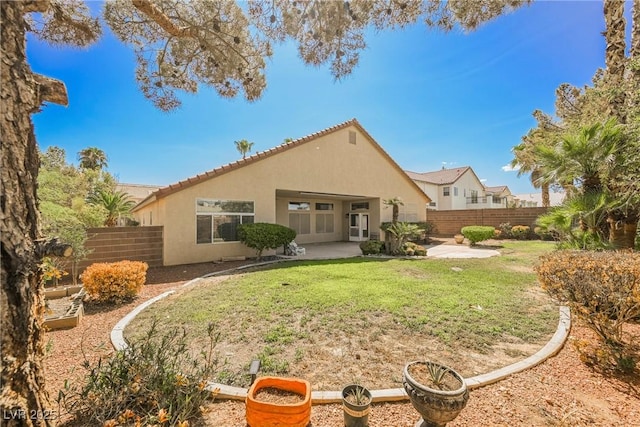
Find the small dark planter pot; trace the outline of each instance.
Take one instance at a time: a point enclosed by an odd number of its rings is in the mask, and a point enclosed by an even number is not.
[[[344,415],[344,425],[347,427],[367,427],[370,410],[370,405],[372,400],[372,396],[369,390],[362,386],[354,384],[345,387],[342,391],[342,399]],[[356,389],[361,389],[363,395],[367,402],[364,404],[357,405],[347,401],[346,397],[351,394],[356,392]]]
[[[409,371],[411,366],[416,365],[429,365],[442,366],[433,362],[423,361],[415,361],[407,364],[404,369],[403,376],[403,386],[408,395],[413,406],[422,416],[422,421],[417,422],[416,427],[444,427],[449,422],[456,418],[461,411],[466,405],[469,398],[469,393],[463,377],[449,367],[447,375],[451,375],[460,386],[454,390],[441,390],[432,388],[419,382],[411,376]]]

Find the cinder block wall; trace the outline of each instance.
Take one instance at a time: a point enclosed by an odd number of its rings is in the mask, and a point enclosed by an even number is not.
[[[548,208],[538,207],[533,207],[529,208],[478,209],[472,210],[427,210],[427,220],[433,222],[436,228],[434,235],[449,236],[459,233],[462,227],[472,225],[478,225],[491,226],[498,228],[500,224],[509,222],[512,225],[525,225],[534,228],[537,217],[547,212]]]
[[[144,261],[150,266],[163,266],[163,226],[147,226],[145,227],[117,227],[91,228],[87,230],[88,238],[85,246],[92,251],[87,260],[82,261],[79,266],[81,272],[89,265],[96,262],[114,262],[124,260]]]

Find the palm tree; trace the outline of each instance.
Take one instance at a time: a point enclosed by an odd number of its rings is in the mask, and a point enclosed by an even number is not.
[[[399,212],[399,206],[404,206],[404,204],[402,200],[398,197],[394,197],[389,199],[383,200],[383,204],[387,206],[391,206],[392,208],[392,223],[394,224],[398,222]]]
[[[82,150],[78,153],[78,159],[80,163],[79,165],[81,169],[101,170],[107,166],[107,157],[104,151],[96,147],[89,147]]]
[[[514,158],[511,163],[512,167],[517,168],[518,177],[528,173],[531,175],[530,179],[533,186],[541,189],[542,203],[543,207],[550,207],[550,183],[541,179],[541,166],[535,155],[535,146],[543,141],[535,137],[538,129],[532,129],[522,140],[520,144],[512,148]]]
[[[512,149],[514,156],[510,166],[518,169],[518,176],[530,173],[530,179],[533,186],[541,189],[542,201],[542,207],[550,207],[550,185],[559,184],[542,178],[542,166],[541,159],[538,158],[537,147],[542,146],[548,147],[553,145],[560,139],[562,134],[566,131],[562,123],[557,122],[550,116],[539,110],[535,110],[532,115],[536,120],[537,124],[536,128],[531,129],[526,135],[522,137],[522,142]]]
[[[542,166],[541,179],[551,182],[564,183],[571,183],[583,193],[602,191],[604,180],[613,173],[614,168],[619,164],[620,146],[622,139],[622,130],[615,119],[611,119],[605,122],[583,127],[576,132],[566,133],[559,142],[552,146],[539,145],[535,146],[535,155]]]
[[[563,246],[568,248],[589,250],[610,248],[606,240],[605,231],[601,226],[607,222],[607,212],[610,201],[604,192],[595,193],[577,194],[566,199],[561,206],[555,207],[539,217],[536,222],[537,225],[561,238]]]
[[[583,231],[596,226],[601,230],[602,237],[608,235],[610,241],[614,246],[623,247],[627,245],[623,231],[619,226],[625,214],[612,202],[616,199],[616,190],[609,185],[620,171],[623,140],[624,136],[622,128],[614,118],[602,123],[598,123],[580,128],[577,132],[571,132],[564,135],[561,141],[553,146],[536,146],[535,155],[542,166],[541,180],[551,182],[568,183],[574,186],[576,193],[568,197],[579,196],[601,200],[602,196],[609,201],[606,206],[597,204],[602,211],[603,215],[595,215],[600,219],[598,224],[588,227],[582,222]]]
[[[605,59],[607,77],[614,91],[610,100],[610,112],[611,116],[615,117],[622,123],[626,123],[625,104],[625,91],[621,89],[623,80],[625,79],[625,71],[628,60],[625,56],[626,42],[626,35],[625,30],[626,24],[624,14],[625,1],[617,0],[604,0],[603,5],[603,10],[605,22],[605,30],[604,34],[606,42]]]
[[[247,154],[251,151],[254,144],[253,142],[250,142],[244,139],[243,140],[235,141],[236,149],[241,153],[242,157],[242,159],[245,159]]]
[[[104,225],[108,227],[114,227],[117,223],[118,218],[122,216],[126,217],[130,215],[132,209],[135,204],[130,198],[128,194],[121,191],[109,192],[111,191],[98,190],[97,192],[90,196],[88,202],[91,204],[103,207],[107,211],[107,216],[105,220]]]

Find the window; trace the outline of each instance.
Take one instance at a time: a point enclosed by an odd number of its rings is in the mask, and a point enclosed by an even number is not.
[[[334,204],[332,203],[317,203],[315,204],[315,208],[316,210],[329,211],[333,211],[334,209]]]
[[[197,236],[196,240],[197,244],[212,243],[212,215],[197,215],[197,230],[196,232]]]
[[[289,213],[289,227],[296,231],[296,233],[300,235],[307,234],[311,233],[310,223],[310,219],[311,215],[308,213]]]
[[[355,203],[351,203],[351,210],[368,210],[369,208],[369,202],[353,202]]]
[[[436,206],[436,202],[433,201],[429,203],[429,206],[434,207]]]
[[[471,190],[471,203],[473,204],[477,204],[478,202],[478,194],[477,190]]]
[[[250,223],[254,223],[254,202],[250,201],[237,201],[205,199],[196,199],[196,244],[208,244],[216,242],[238,241],[237,230],[238,225]]]
[[[153,225],[153,220],[152,211],[150,211],[149,214],[149,224],[150,226]]]
[[[454,187],[453,190],[454,188],[454,196],[458,196],[458,187]]]
[[[349,131],[349,143],[355,145],[356,143],[356,132],[354,131]]]
[[[298,202],[290,201],[288,204],[288,210],[292,211],[307,210],[307,211],[311,209],[311,206],[309,202]]]
[[[443,196],[449,196],[450,194],[450,187],[443,187]]]
[[[330,214],[318,213],[316,216],[316,233],[320,234],[323,233],[334,233],[334,215]]]
[[[418,209],[416,204],[412,203],[408,203],[404,205],[399,207],[399,220],[406,222],[418,222]]]

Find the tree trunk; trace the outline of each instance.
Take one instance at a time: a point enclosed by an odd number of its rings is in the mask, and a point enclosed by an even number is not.
[[[541,195],[542,207],[550,207],[550,185],[547,183],[542,183],[541,186]]]
[[[625,219],[624,230],[624,237],[625,239],[624,248],[635,249],[635,244],[637,232],[637,228],[639,219],[637,214],[632,215],[628,215]]]
[[[612,87],[617,89],[612,95],[609,103],[609,107],[611,115],[617,118],[620,123],[626,123],[625,108],[625,94],[622,88],[622,83],[624,79],[626,59],[625,55],[626,37],[625,31],[626,23],[624,16],[624,10],[625,2],[620,0],[604,0],[603,5],[603,9],[606,29],[604,33],[606,44],[605,59],[607,78],[610,82]]]
[[[621,249],[625,247],[625,241],[624,228],[621,219],[612,212],[609,212],[607,220],[609,227],[609,243],[616,249]]]
[[[632,17],[632,28],[631,39],[630,56],[631,60],[640,58],[640,2],[637,1],[633,2]],[[635,68],[631,70],[634,76],[637,77],[640,75],[640,69]]]
[[[44,289],[39,283],[38,265],[40,261],[35,241],[39,238],[36,184],[39,162],[33,126],[30,115],[38,110],[42,94],[25,58],[25,32],[26,24],[24,18],[26,2],[0,1],[1,53],[2,58],[0,95],[2,104],[0,118],[2,141],[0,177],[2,190],[0,201],[2,212],[1,231],[1,291],[0,295],[2,351],[0,410],[2,410],[3,426],[53,426],[55,422],[44,386],[43,357],[43,337]]]

